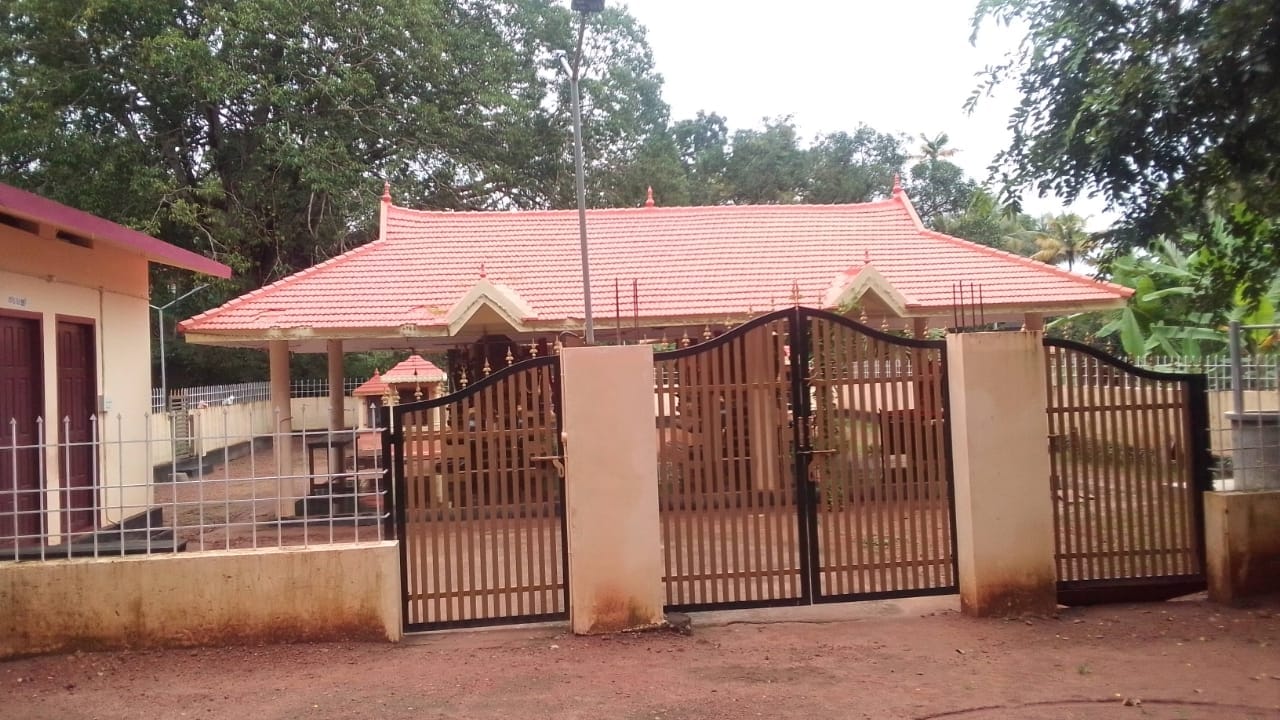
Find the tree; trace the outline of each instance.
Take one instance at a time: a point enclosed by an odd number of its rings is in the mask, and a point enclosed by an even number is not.
[[[1280,265],[1280,231],[1272,220],[1280,215],[1280,194],[1274,191],[1280,172],[1280,23],[1274,2],[1251,0],[1101,0],[1077,3],[1068,0],[980,0],[973,21],[974,38],[985,21],[1026,26],[1026,38],[1003,63],[987,69],[985,84],[969,99],[970,107],[997,83],[1015,84],[1022,97],[1009,122],[1014,140],[995,163],[1004,185],[1013,193],[1030,188],[1071,200],[1095,190],[1126,217],[1126,226],[1111,239],[1141,246],[1156,235],[1193,227],[1192,241],[1213,243],[1208,227],[1215,211],[1232,227],[1233,246],[1204,245],[1217,257],[1210,268],[1217,285],[1233,287],[1243,278],[1246,294],[1255,299],[1265,292]]]
[[[545,0],[373,0],[362,2],[247,0],[10,0],[0,8],[0,178],[229,263],[237,277],[198,296],[204,308],[349,249],[371,238],[383,179],[393,182],[398,203],[452,209],[572,207],[572,147],[566,88],[557,59],[572,49],[576,37],[569,9]],[[678,193],[683,180],[643,30],[622,10],[613,9],[590,20],[583,82],[593,199],[612,204],[641,202],[645,183]],[[156,286],[190,282],[180,275],[158,270]],[[228,373],[249,367],[247,363],[219,363]]]
[[[943,131],[934,136],[920,135],[921,143],[910,172],[907,184],[907,190],[918,213],[926,225],[935,229],[943,217],[957,215],[964,212],[970,205],[978,188],[978,184],[966,176],[962,169],[947,159],[955,156],[959,151],[949,145],[949,136]]]
[[[624,9],[611,6],[601,13],[588,15],[581,65],[580,87],[588,201],[592,207],[632,207],[644,202],[647,187],[652,186],[658,199],[671,205],[688,202],[688,183],[681,168],[679,152],[669,126],[669,109],[662,97],[662,78],[656,72],[644,28]],[[543,1],[524,0],[521,4],[534,8],[534,15],[550,17],[558,30],[544,40],[543,53],[560,54],[573,33],[570,15]],[[568,133],[570,107],[567,80],[559,85],[550,113]],[[563,172],[552,205],[556,207],[576,207],[573,172]],[[566,137],[558,167],[570,170],[573,166],[572,145]]]
[[[1075,261],[1087,259],[1092,252],[1096,243],[1095,237],[1086,231],[1084,226],[1085,220],[1076,214],[1067,213],[1054,216],[1045,216],[1034,240],[1039,249],[1031,255],[1032,258],[1055,266],[1065,262],[1070,270],[1074,269]]]
[[[1215,282],[1212,274],[1213,256],[1204,246],[1227,241],[1228,225],[1222,218],[1214,218],[1210,230],[1217,238],[1182,237],[1180,243],[1161,237],[1150,250],[1136,249],[1113,263],[1111,280],[1135,291],[1125,308],[1103,317],[1101,326],[1080,316],[1071,316],[1055,323],[1058,328],[1092,327],[1095,336],[1105,341],[1116,340],[1123,351],[1133,357],[1145,357],[1156,353],[1179,358],[1192,358],[1223,351],[1228,344],[1227,323],[1234,319],[1248,325],[1266,325],[1276,321],[1276,309],[1280,304],[1280,278],[1276,278],[1257,301],[1247,302],[1242,282],[1227,291],[1233,298],[1226,308],[1216,302],[1212,293],[1205,292],[1205,287]],[[1245,333],[1246,351],[1268,351],[1275,349],[1276,333],[1262,330]],[[1179,246],[1201,246],[1191,253],[1184,253]]]
[[[775,204],[796,202],[800,198],[809,178],[806,154],[800,145],[796,129],[790,117],[782,117],[771,121],[767,120],[763,130],[739,129],[732,136],[731,153],[726,163],[725,178],[729,191],[726,200],[735,204]]]
[[[935,158],[922,160],[911,168],[907,191],[922,221],[931,228],[936,229],[941,217],[963,213],[972,203],[978,187],[974,181],[967,177],[961,168],[950,161]]]
[[[900,173],[907,157],[899,137],[877,131],[865,125],[860,125],[853,133],[839,132],[819,136],[808,151],[809,168],[807,186],[802,194],[804,201],[817,204],[866,202],[887,195],[892,186],[894,176]]]
[[[686,176],[691,205],[705,206],[721,204],[727,199],[730,193],[726,176],[729,151],[729,132],[726,119],[714,112],[709,115],[700,110],[694,119],[680,120],[673,125],[672,132]]]
[[[932,224],[933,229],[952,236],[1023,255],[1029,256],[1039,249],[1034,242],[1034,220],[1029,216],[1008,205],[1001,205],[994,194],[979,187],[972,194],[968,204],[962,211],[943,214],[936,217]]]

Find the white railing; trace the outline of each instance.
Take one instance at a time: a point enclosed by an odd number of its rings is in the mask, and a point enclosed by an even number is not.
[[[267,380],[243,383],[170,389],[171,396],[178,396],[181,407],[192,408],[224,404],[230,405],[270,401],[270,388]],[[290,390],[292,398],[317,397],[328,397],[328,379],[301,379],[292,381]],[[167,412],[166,407],[161,388],[153,388],[151,392],[151,412]],[[368,378],[344,378],[344,395],[348,396]]]
[[[1136,365],[1162,371],[1204,373],[1208,379],[1208,390],[1233,390],[1230,355],[1214,355],[1200,357],[1176,357],[1152,356],[1131,361]],[[1241,378],[1242,390],[1269,391],[1280,390],[1280,354],[1274,355],[1255,355],[1242,358]]]
[[[170,462],[176,440],[166,432],[155,432],[150,417],[133,420],[118,415],[75,423],[68,417],[53,426],[39,417],[23,423],[12,417],[0,424],[0,561],[283,547],[382,540],[387,537],[392,504],[383,466],[381,431],[375,428],[339,431],[281,431],[290,421],[283,413],[273,412],[266,418],[237,419],[237,407],[212,408],[205,423],[220,423],[220,450],[185,461]]]

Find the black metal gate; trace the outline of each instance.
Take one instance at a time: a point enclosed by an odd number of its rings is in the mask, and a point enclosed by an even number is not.
[[[1085,345],[1053,338],[1045,340],[1059,602],[1070,604],[1164,599],[1205,589],[1203,492],[1211,489],[1211,458],[1205,376],[1192,374],[1161,373],[1138,368]]]
[[[417,630],[564,618],[568,615],[567,564],[563,504],[563,480],[559,458],[559,357],[541,357],[512,365],[451,395],[384,409],[384,444],[394,481],[406,630]]]
[[[664,549],[666,601],[669,608],[694,609],[778,605],[956,592],[954,513],[947,420],[945,343],[898,337],[823,311],[794,308],[762,316],[707,342],[654,356],[659,449],[659,497]]]

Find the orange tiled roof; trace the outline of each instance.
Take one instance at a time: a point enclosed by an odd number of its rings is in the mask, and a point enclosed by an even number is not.
[[[378,397],[388,394],[389,390],[388,384],[382,380],[381,373],[376,370],[374,376],[357,387],[352,392],[352,397]]]
[[[420,382],[424,383],[443,382],[446,378],[444,371],[434,364],[417,354],[413,354],[406,359],[389,370],[382,378],[383,382],[388,385],[394,385]]]
[[[615,314],[615,280],[622,284],[621,316],[632,319],[632,282],[637,282],[641,320],[725,316],[764,312],[791,304],[795,285],[802,305],[829,306],[841,286],[866,268],[893,289],[907,316],[950,316],[958,281],[979,285],[987,311],[1061,312],[1118,307],[1132,292],[1126,288],[1092,280],[1045,264],[925,229],[900,187],[890,199],[862,204],[684,207],[589,210],[588,214],[593,310],[599,319]],[[396,207],[385,194],[381,238],[181,323],[183,332],[250,335],[268,330],[294,328],[359,329],[448,325],[452,310],[482,283],[513,301],[506,305],[532,323],[550,325],[583,318],[577,211],[469,212],[419,211]]]

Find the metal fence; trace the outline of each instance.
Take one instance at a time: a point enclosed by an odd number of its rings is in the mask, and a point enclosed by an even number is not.
[[[0,435],[0,561],[9,561],[283,547],[378,541],[390,536],[390,488],[383,475],[382,432],[376,429],[255,433],[253,427],[281,427],[288,421],[278,413],[244,422],[245,411],[228,408],[206,411],[221,419],[222,449],[201,457],[172,461],[175,439],[151,418],[91,417],[78,433],[71,418],[52,426],[41,418],[5,420]]]
[[[1143,359],[1140,364],[1154,369],[1201,373],[1207,377],[1210,434],[1214,461],[1214,485],[1218,490],[1245,490],[1280,486],[1280,355],[1268,354],[1238,357],[1238,370],[1234,370],[1231,355],[1218,355],[1195,358],[1152,357]]]
[[[1207,378],[1209,390],[1233,390],[1235,385],[1232,381],[1231,360],[1230,355],[1213,355],[1200,357],[1177,357],[1155,356],[1132,360],[1135,365],[1163,372],[1185,372],[1205,374]],[[1245,390],[1256,391],[1280,391],[1280,355],[1254,355],[1242,358],[1240,387]]]
[[[165,412],[170,409],[207,407],[217,405],[234,405],[270,401],[270,386],[267,380],[243,383],[170,389],[171,398],[178,398],[166,407],[162,389],[154,387],[151,392],[151,412]],[[291,398],[326,397],[329,393],[327,379],[303,379],[291,381]],[[344,395],[349,395],[368,378],[344,378]]]

